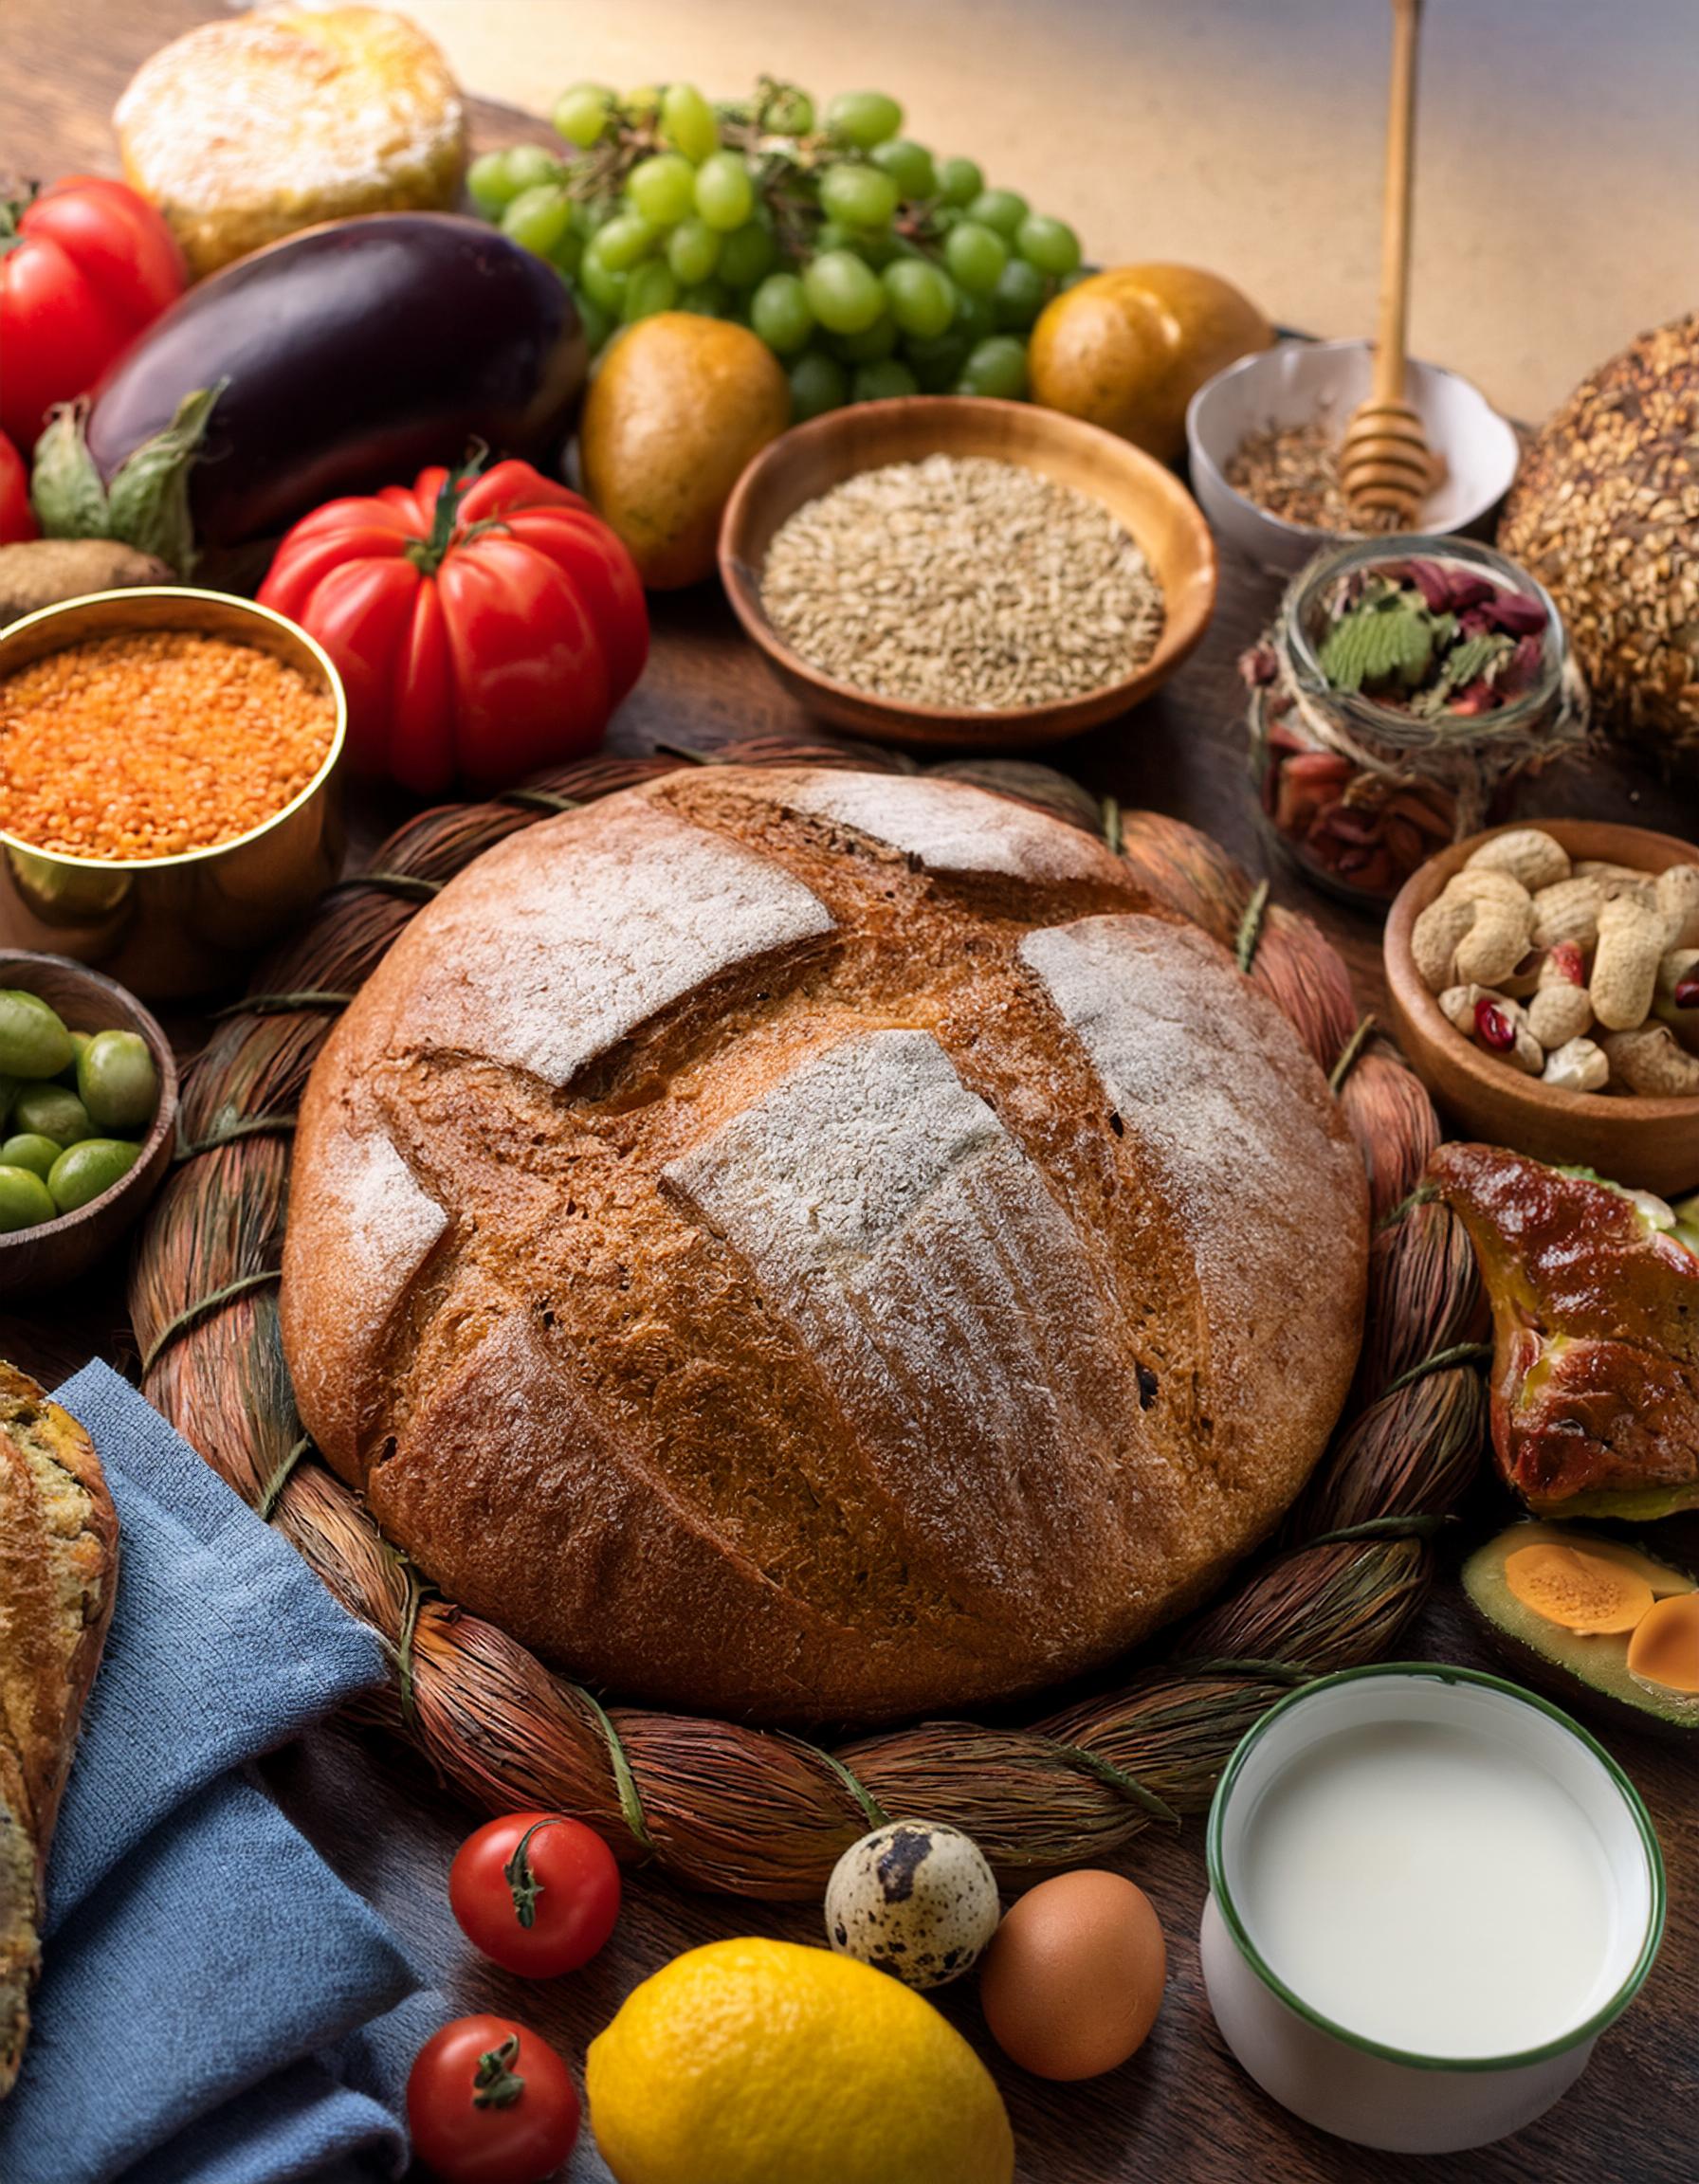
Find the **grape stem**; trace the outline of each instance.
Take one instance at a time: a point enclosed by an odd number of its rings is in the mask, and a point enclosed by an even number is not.
[[[804,99],[797,87],[764,74],[758,79],[753,99],[716,104],[722,148],[740,153],[750,169],[757,196],[771,213],[776,240],[786,258],[799,264],[813,257],[824,216],[818,201],[818,175],[823,168],[856,154],[827,130],[787,131],[782,125]],[[564,188],[575,203],[612,202],[622,192],[633,166],[667,147],[653,108],[616,105],[611,129],[595,145],[567,162]],[[934,263],[941,263],[941,239],[935,221],[941,199],[902,200],[892,220],[892,232]]]

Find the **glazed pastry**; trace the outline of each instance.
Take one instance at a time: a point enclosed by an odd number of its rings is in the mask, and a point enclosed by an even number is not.
[[[1625,1191],[1583,1172],[1548,1167],[1511,1151],[1450,1142],[1434,1154],[1429,1174],[1470,1232],[1492,1309],[1495,1338],[1491,1399],[1492,1442],[1505,1480],[1541,1515],[1653,1520],[1699,1503],[1699,1259],[1669,1208],[1649,1194]]]

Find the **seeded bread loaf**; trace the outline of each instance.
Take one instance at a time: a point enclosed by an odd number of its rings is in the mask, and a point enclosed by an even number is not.
[[[333,1466],[364,1492],[383,1527],[448,1594],[619,1697],[769,1719],[869,1720],[996,1699],[1084,1670],[1197,1600],[1288,1505],[1323,1447],[1353,1374],[1365,1277],[1365,1186],[1358,1156],[1319,1072],[1275,1008],[1212,940],[1144,897],[1119,858],[1068,825],[958,783],[821,770],[685,772],[532,828],[481,858],[416,918],[326,1043],[301,1112],[284,1264],[283,1324],[301,1415]]]
[[[40,1962],[39,1926],[46,1856],[84,1701],[95,1677],[112,1611],[118,1566],[118,1522],[97,1456],[83,1429],[22,1373],[0,1363],[0,2099],[11,2089],[28,2030],[28,1997]]]

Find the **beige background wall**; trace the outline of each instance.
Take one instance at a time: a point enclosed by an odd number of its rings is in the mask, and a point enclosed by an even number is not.
[[[1277,318],[1334,336],[1369,330],[1374,305],[1387,9],[1382,0],[394,0],[432,30],[471,89],[539,109],[575,77],[624,86],[678,76],[717,96],[742,90],[762,68],[821,92],[877,85],[905,101],[911,132],[938,149],[972,154],[993,176],[1076,223],[1093,258],[1176,257],[1210,265],[1241,282]],[[1417,353],[1465,371],[1509,410],[1538,416],[1584,371],[1646,324],[1699,304],[1699,0],[1427,0],[1413,341]]]

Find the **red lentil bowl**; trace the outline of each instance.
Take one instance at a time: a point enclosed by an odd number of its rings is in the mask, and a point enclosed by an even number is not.
[[[237,597],[180,586],[97,593],[26,616],[0,634],[0,944],[45,949],[99,965],[152,998],[202,994],[237,982],[250,956],[305,910],[339,874],[342,850],[338,776],[345,732],[345,701],[337,670],[314,640],[283,616]]]

